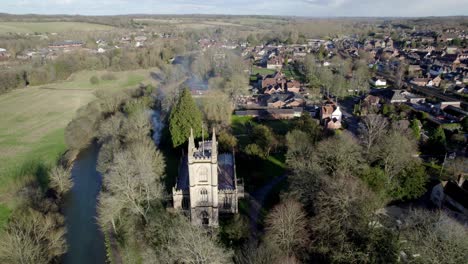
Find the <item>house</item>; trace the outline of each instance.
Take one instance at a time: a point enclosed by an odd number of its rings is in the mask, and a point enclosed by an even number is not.
[[[405,91],[401,94],[403,94],[407,100],[407,102],[414,104],[420,104],[425,102],[426,98],[423,96],[421,96]]]
[[[284,60],[282,57],[276,56],[275,57],[268,59],[267,64],[267,69],[280,70],[282,69]]]
[[[299,93],[301,89],[301,83],[298,81],[294,80],[290,80],[286,82],[286,89],[288,92]]]
[[[176,183],[172,191],[173,204],[174,208],[181,211],[189,217],[193,225],[208,227],[208,226],[215,227],[219,226],[219,215],[234,214],[238,213],[238,199],[243,197],[243,186],[238,184],[235,166],[235,159],[233,153],[218,153],[218,145],[214,129],[211,141],[201,141],[196,148],[192,129],[188,145],[187,155],[182,157],[179,169],[179,173]]]
[[[51,49],[56,49],[73,48],[79,48],[83,46],[84,44],[85,43],[81,41],[67,40],[65,41],[59,42],[55,42],[49,45],[48,47]]]
[[[284,83],[279,83],[281,84],[276,84],[267,86],[263,91],[264,94],[274,94],[281,93],[285,92],[284,85]]]
[[[458,108],[461,108],[461,102],[459,101],[454,101],[450,102],[448,101],[444,101],[446,102],[441,102],[435,106],[439,109],[442,110],[443,110],[447,107],[450,106]]]
[[[257,76],[258,84],[259,89],[263,91],[263,93],[268,94],[287,92],[299,93],[301,90],[301,82],[294,80],[288,80],[282,72],[278,71],[273,74],[268,75],[264,76],[264,77],[258,74]]]
[[[439,87],[442,80],[440,76],[438,76],[434,78],[427,83],[426,86],[431,87]]]
[[[412,84],[419,86],[425,86],[429,83],[430,79],[428,78],[414,78],[409,82]]]
[[[388,84],[387,83],[385,79],[377,78],[372,78],[371,83],[374,87],[384,87]]]
[[[293,107],[295,108],[287,109],[267,109],[245,110],[241,110],[235,111],[235,115],[240,116],[248,116],[264,120],[276,120],[291,119],[296,118],[301,116],[303,112],[303,108],[301,107]]]
[[[321,122],[326,128],[331,129],[340,129],[341,127],[342,113],[338,105],[335,103],[329,100],[324,103],[321,108],[320,114],[320,118]]]
[[[438,76],[443,73],[443,67],[440,65],[433,65],[431,66],[429,71],[430,75],[434,76]]]
[[[444,181],[434,187],[433,188],[431,194],[431,200],[436,206],[440,208],[444,207],[462,214],[468,217],[468,182],[464,180],[464,175],[462,174],[458,176],[458,181],[456,182],[452,180],[448,181]]]
[[[468,88],[464,87],[456,87],[455,90],[457,93],[462,94],[468,94]]]
[[[269,86],[272,86],[284,83],[286,82],[286,78],[284,74],[282,72],[278,71],[273,74],[267,75],[263,77],[260,75],[258,75],[259,85],[261,89],[264,89]]]
[[[306,102],[303,96],[299,94],[290,92],[286,92],[288,93],[283,93],[269,94],[261,95],[258,100],[261,106],[267,107],[270,108],[280,108],[287,107],[287,108],[303,106]]]
[[[409,64],[408,69],[409,74],[417,74],[421,73],[422,69],[421,69],[420,65],[410,65]]]
[[[120,40],[120,42],[125,43],[127,43],[131,41],[132,40],[130,36],[123,36]]]
[[[390,103],[404,103],[408,101],[404,93],[406,91],[400,90],[392,90],[393,93],[390,99]]]
[[[0,60],[5,60],[10,58],[10,55],[6,49],[2,48],[0,48]]]
[[[380,98],[376,96],[372,95],[370,95],[366,96],[363,100],[363,102],[365,105],[372,106],[378,106],[379,102],[380,102]]]
[[[361,105],[361,112],[364,116],[365,115],[369,113],[377,112],[376,110],[378,109],[380,101],[380,98],[377,96],[372,95],[368,95],[362,100]]]
[[[137,36],[133,39],[137,42],[145,42],[147,39],[147,37],[145,36]]]

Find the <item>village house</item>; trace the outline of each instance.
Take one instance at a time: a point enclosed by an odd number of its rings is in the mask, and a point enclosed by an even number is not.
[[[301,116],[304,111],[302,107],[293,107],[295,108],[285,109],[263,109],[245,110],[241,110],[235,111],[235,115],[240,116],[247,116],[260,119],[261,120],[280,120],[291,119],[296,118]]]
[[[412,84],[419,86],[426,86],[428,83],[430,79],[428,78],[414,78],[409,82]]]
[[[371,84],[375,87],[385,87],[387,85],[387,81],[385,79],[379,78],[375,78],[375,77],[371,79]]]
[[[11,55],[10,54],[6,49],[2,48],[0,48],[0,60],[4,60],[9,59]]]
[[[296,80],[288,80],[282,72],[278,71],[273,74],[268,75],[264,76],[260,75],[257,75],[259,89],[265,94],[286,93],[284,92],[300,93],[301,89],[301,83]]]
[[[283,108],[287,107],[288,108],[297,107],[305,105],[305,100],[303,96],[299,94],[295,93],[288,92],[286,93],[282,93],[263,95],[259,97],[259,101],[261,106],[264,106],[268,108]]]
[[[456,211],[468,217],[468,183],[465,179],[463,174],[458,176],[458,181],[454,181],[452,180],[448,181],[444,181],[437,185],[432,189],[431,196],[431,200],[437,207],[441,208],[443,207],[452,210]]]
[[[200,141],[196,148],[192,129],[189,139],[187,154],[182,157],[179,169],[179,174],[175,186],[172,191],[173,204],[174,208],[180,210],[189,217],[193,225],[208,227],[208,226],[215,227],[219,226],[219,215],[234,214],[238,213],[238,199],[244,196],[243,186],[238,183],[236,174],[235,163],[235,159],[233,153],[218,153],[218,145],[214,129],[212,135],[212,141]]]
[[[342,117],[342,113],[338,105],[330,100],[328,100],[322,105],[320,113],[320,119],[321,123],[325,128],[334,130],[336,129],[340,129],[342,125],[341,126]]]
[[[422,71],[421,67],[419,66],[421,65],[409,65],[408,68],[408,73],[411,75],[419,75]]]
[[[378,108],[379,108],[380,98],[377,96],[372,95],[368,95],[362,100],[361,107],[361,114],[365,115],[370,113],[374,113],[377,112]]]
[[[53,43],[48,46],[51,49],[57,49],[74,48],[79,48],[83,46],[84,44],[85,43],[81,41],[67,40],[66,41],[56,42]]]
[[[275,57],[268,59],[267,63],[266,65],[267,69],[280,70],[282,69],[284,60],[282,57],[276,56]]]
[[[427,84],[426,85],[426,86],[431,87],[439,87],[442,80],[440,76],[438,76],[434,78],[429,80]]]

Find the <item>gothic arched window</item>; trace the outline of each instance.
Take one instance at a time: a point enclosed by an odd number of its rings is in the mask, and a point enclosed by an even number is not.
[[[209,215],[206,211],[202,211],[201,214],[202,225],[204,226],[208,226],[209,224]]]
[[[207,203],[208,201],[208,191],[205,189],[201,189],[200,194],[200,199],[202,203]]]
[[[227,195],[225,197],[224,195],[223,204],[223,208],[226,209],[230,209],[231,207],[231,197]]]
[[[199,168],[198,173],[200,182],[201,181],[208,181],[208,169],[206,167],[203,167]]]

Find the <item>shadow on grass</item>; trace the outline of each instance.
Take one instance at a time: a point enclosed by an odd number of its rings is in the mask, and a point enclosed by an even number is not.
[[[246,155],[241,153],[236,153],[236,169],[237,177],[243,179],[246,187],[246,191],[253,192],[275,178],[284,175],[286,166],[285,163],[285,157],[283,153],[276,153],[265,159],[251,158]]]
[[[17,186],[22,186],[24,182],[33,179],[37,181],[40,186],[42,191],[46,191],[49,186],[49,179],[48,174],[53,165],[47,163],[40,159],[35,159],[33,160],[29,160],[25,162],[20,166],[15,169],[11,172],[10,172],[14,179]]]

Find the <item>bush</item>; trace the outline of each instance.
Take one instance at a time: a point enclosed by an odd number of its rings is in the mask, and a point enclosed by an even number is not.
[[[99,84],[100,81],[98,77],[96,76],[92,76],[90,79],[90,83],[93,85],[95,85]]]
[[[115,80],[118,78],[112,73],[106,73],[102,75],[101,78],[103,80]]]

